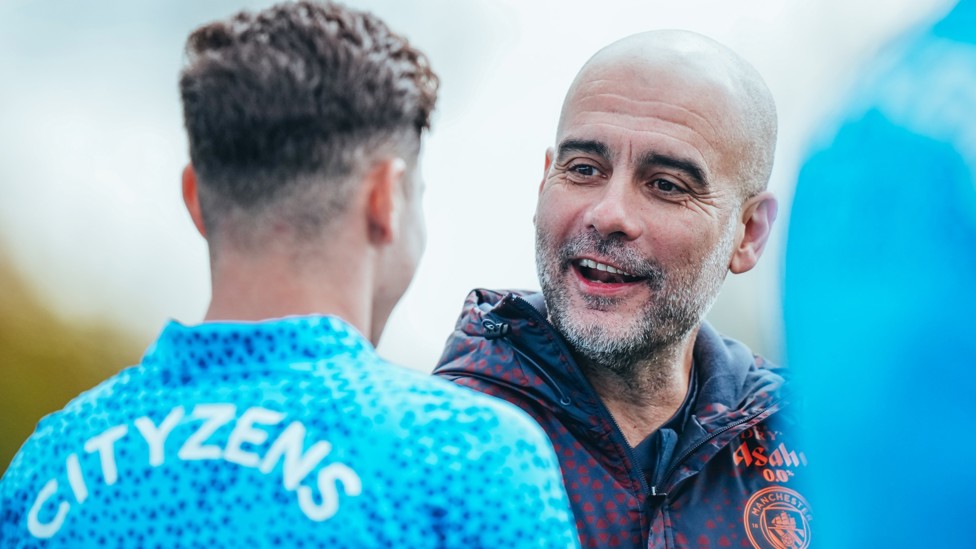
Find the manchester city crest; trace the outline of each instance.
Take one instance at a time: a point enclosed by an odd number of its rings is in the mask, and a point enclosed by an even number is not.
[[[784,487],[774,486],[757,491],[749,500],[745,507],[744,516],[744,524],[749,539],[755,549],[806,549],[810,544],[811,531],[810,524],[811,516],[808,504],[799,493]]]

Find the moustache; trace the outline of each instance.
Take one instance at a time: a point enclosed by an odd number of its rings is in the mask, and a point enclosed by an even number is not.
[[[568,269],[573,260],[584,255],[597,255],[603,257],[631,275],[643,279],[655,290],[659,290],[663,286],[664,278],[664,271],[656,262],[644,256],[636,249],[618,238],[605,238],[593,232],[586,232],[575,236],[563,243],[559,251],[560,261],[564,269]]]

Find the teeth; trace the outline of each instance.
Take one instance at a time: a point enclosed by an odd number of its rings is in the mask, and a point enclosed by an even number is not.
[[[626,272],[609,265],[599,263],[589,259],[582,259],[578,262],[581,266],[601,271],[605,271],[612,274],[617,274],[627,276],[633,276]]]

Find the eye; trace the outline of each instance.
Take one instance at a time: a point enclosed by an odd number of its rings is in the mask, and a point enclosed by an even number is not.
[[[651,181],[650,186],[655,190],[668,195],[681,194],[685,193],[685,190],[675,182],[665,179],[658,178]]]
[[[588,164],[575,164],[570,166],[567,170],[574,174],[585,177],[594,177],[602,174],[601,173],[598,168]]]

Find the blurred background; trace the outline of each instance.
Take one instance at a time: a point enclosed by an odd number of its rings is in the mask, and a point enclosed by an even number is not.
[[[39,418],[123,367],[135,362],[169,317],[192,324],[202,318],[210,296],[206,247],[183,210],[179,180],[187,155],[176,85],[185,37],[194,27],[242,8],[262,8],[272,1],[50,1],[0,0],[0,277],[0,472]],[[759,269],[730,279],[709,318],[719,329],[777,362],[784,358],[779,284],[783,241],[796,176],[816,128],[831,118],[862,64],[889,39],[907,28],[939,18],[951,7],[947,0],[841,0],[641,1],[393,0],[352,0],[346,3],[375,12],[425,51],[442,80],[441,98],[423,160],[429,240],[426,254],[412,286],[389,323],[379,351],[388,358],[424,372],[432,369],[467,292],[473,287],[538,288],[534,266],[532,215],[546,147],[552,144],[562,97],[579,67],[599,48],[624,35],[655,28],[686,28],[714,37],[749,59],[765,77],[780,107],[780,134],[771,187],[781,200],[777,231]]]

